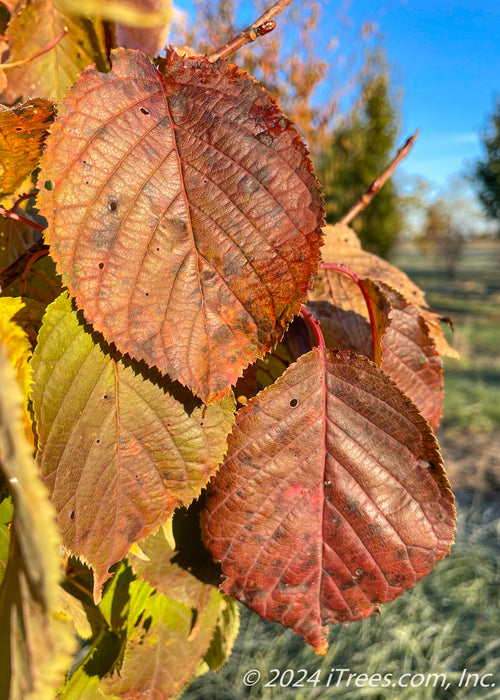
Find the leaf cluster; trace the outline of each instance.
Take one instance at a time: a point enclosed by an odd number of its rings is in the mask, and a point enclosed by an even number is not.
[[[326,653],[328,624],[364,619],[417,583],[451,550],[454,525],[453,500],[434,433],[442,412],[442,355],[455,355],[422,292],[400,271],[362,248],[353,230],[342,226],[324,227],[321,189],[305,146],[290,120],[260,83],[234,64],[170,47],[164,56],[151,58],[149,26],[136,26],[132,37],[117,29],[129,19],[130,3],[121,3],[117,21],[78,14],[78,7],[63,0],[36,0],[15,5],[6,32],[9,49],[0,125],[2,237],[0,378],[3,387],[0,404],[0,633],[2,645],[0,684],[12,698],[178,697],[195,675],[220,668],[230,653],[239,628],[236,600],[299,633],[320,654]],[[76,634],[81,649],[69,673]]]

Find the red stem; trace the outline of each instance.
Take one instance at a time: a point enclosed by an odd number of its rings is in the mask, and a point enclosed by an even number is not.
[[[310,328],[312,328],[316,337],[319,346],[323,352],[326,352],[326,346],[323,334],[321,330],[320,326],[318,322],[315,318],[303,304],[300,311],[300,314],[304,320],[308,323]]]
[[[10,209],[12,211],[22,202],[35,197],[37,196],[37,192],[32,192],[30,193],[24,194],[19,196],[19,197],[14,204]]]
[[[350,278],[357,284],[363,296],[368,312],[370,323],[372,341],[373,355],[374,361],[376,357],[377,342],[375,318],[373,311],[372,301],[360,277],[346,266],[322,261],[320,264],[320,269],[331,270]]]
[[[35,229],[41,232],[45,231],[45,227],[11,210],[8,210],[0,206],[0,215],[10,218],[14,220],[22,222]]]
[[[21,296],[26,296],[27,280],[32,267],[39,259],[48,255],[48,250],[44,249],[34,253],[28,262],[25,269],[23,273],[21,284]]]

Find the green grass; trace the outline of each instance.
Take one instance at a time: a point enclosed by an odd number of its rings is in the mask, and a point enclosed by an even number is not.
[[[338,698],[345,700],[368,698],[375,700],[438,700],[452,698],[500,698],[500,504],[489,505],[477,496],[473,503],[463,502],[459,509],[459,524],[456,543],[450,556],[438,564],[433,572],[399,599],[383,607],[380,615],[346,626],[331,627],[330,648],[326,657],[319,657],[294,633],[262,619],[242,607],[242,628],[230,661],[217,673],[209,673],[197,679],[183,696],[183,700],[219,700],[289,698]],[[353,673],[390,674],[396,680],[404,673],[436,674],[445,673],[450,686],[448,690],[430,685],[416,688],[362,688],[354,686],[324,687],[331,668],[349,668]],[[319,668],[321,682],[316,687],[306,683],[304,688],[264,687],[274,669],[306,669],[309,677]],[[494,675],[488,682],[496,682],[496,688],[457,688],[458,682],[465,667],[469,672]],[[252,688],[245,688],[242,677],[250,669],[259,669],[263,681]]]
[[[450,279],[443,275],[441,266],[436,256],[426,257],[410,245],[401,248],[394,258],[394,263],[402,267],[416,283],[425,290],[429,305],[442,315],[451,317],[455,327],[455,332],[447,334],[453,346],[457,348],[461,355],[460,361],[445,359],[445,403],[442,429],[452,435],[465,432],[474,433],[494,433],[500,425],[500,241],[477,241],[465,248],[454,279]]]

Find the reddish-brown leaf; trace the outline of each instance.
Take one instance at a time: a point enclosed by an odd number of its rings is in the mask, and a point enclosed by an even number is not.
[[[458,359],[459,355],[457,351],[449,345],[441,327],[439,315],[430,309],[427,305],[423,291],[409,279],[405,273],[381,258],[362,249],[354,231],[344,226],[328,226],[324,228],[325,235],[325,244],[322,254],[325,261],[346,265],[361,278],[368,278],[374,281],[381,281],[399,292],[411,303],[417,307],[427,324],[438,351],[441,355],[452,357]],[[323,269],[315,280],[314,290],[309,295],[310,300],[322,300],[328,292],[327,278],[337,273]]]
[[[381,289],[390,301],[392,309],[389,313],[389,325],[382,339],[382,368],[412,400],[435,430],[439,424],[443,408],[443,364],[427,324],[415,306],[409,303],[401,294],[381,283]]]
[[[318,301],[308,302],[308,307],[319,321],[328,347],[354,351],[375,360],[377,365],[383,369],[413,401],[434,429],[438,427],[443,407],[443,364],[427,324],[418,308],[406,300],[401,294],[385,284],[363,279],[362,283],[369,299],[375,324],[376,352],[374,357],[371,331],[366,303],[357,284],[352,280],[329,270],[326,280],[329,301]]]
[[[222,61],[212,64],[205,58],[181,58],[171,49],[159,72],[142,53],[120,49],[114,53],[113,71],[105,74],[86,69],[66,100],[67,111],[52,127],[39,181],[41,210],[48,221],[47,239],[64,280],[88,320],[122,351],[142,359],[184,383],[207,402],[226,394],[246,366],[274,346],[305,297],[307,285],[318,264],[322,217],[321,196],[303,142],[276,104],[257,82],[234,65]]]
[[[40,99],[33,99],[12,109],[3,108],[0,112],[0,203],[6,208],[10,208],[19,196],[26,193],[32,188],[31,179],[32,172],[37,168],[47,130],[54,117],[54,107],[52,101]]]
[[[447,555],[453,540],[453,499],[432,430],[408,398],[371,361],[348,352],[330,352],[315,348],[292,365],[276,383],[253,399],[240,412],[229,443],[227,458],[209,488],[203,526],[206,542],[227,576],[222,589],[247,604],[265,618],[275,620],[297,631],[321,654],[327,646],[325,623],[358,621],[374,612],[380,604],[394,599],[432,570],[437,561]]]

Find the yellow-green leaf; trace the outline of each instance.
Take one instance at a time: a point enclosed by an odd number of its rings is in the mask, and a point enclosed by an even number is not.
[[[192,608],[176,601],[154,590],[152,586],[139,579],[130,584],[129,633],[121,666],[111,677],[102,679],[100,686],[104,693],[113,693],[123,698],[148,697],[160,700],[177,697],[194,676],[198,663],[209,647],[217,622],[222,599],[222,595],[213,587],[207,598],[205,606],[201,609],[194,625]],[[140,598],[140,605],[135,605],[135,597]]]
[[[0,297],[0,335],[11,364],[16,372],[18,382],[23,394],[23,400],[24,428],[27,439],[33,445],[33,433],[31,417],[28,408],[28,397],[31,386],[31,369],[29,365],[29,360],[31,356],[31,346],[26,331],[15,321],[23,316],[23,312],[28,308],[21,298]]]
[[[43,479],[49,489],[66,549],[88,563],[94,568],[94,598],[99,601],[101,585],[110,577],[109,567],[124,557],[134,542],[156,531],[172,514],[176,507],[189,504],[200,492],[217,469],[226,451],[226,438],[234,420],[234,399],[230,397],[206,407],[179,385],[128,360],[111,350],[81,323],[67,294],[63,294],[47,309],[32,363],[34,376],[32,397],[39,439],[39,460]]]
[[[32,448],[23,434],[23,398],[5,347],[0,344],[0,469],[9,486],[14,504],[14,519],[7,567],[0,589],[0,687],[11,700],[52,700],[70,665],[74,642],[70,626],[58,616],[58,582],[60,577],[59,542],[54,513],[32,457]]]
[[[92,17],[99,17],[108,21],[124,24],[141,28],[152,28],[170,23],[172,16],[172,5],[171,0],[86,0],[84,4],[79,0],[58,0],[58,6],[67,13],[76,15],[81,14]]]
[[[61,100],[83,69],[93,62],[99,70],[107,69],[107,60],[105,55],[102,23],[98,21],[94,22],[66,13],[57,0],[23,0],[17,3],[7,29],[6,36],[11,48],[8,63],[10,64],[29,59],[48,47],[53,47],[23,65],[5,69],[8,84],[3,96],[3,101],[10,104],[20,98],[37,97],[53,98],[57,101]],[[66,35],[54,45],[55,41],[66,31]]]

